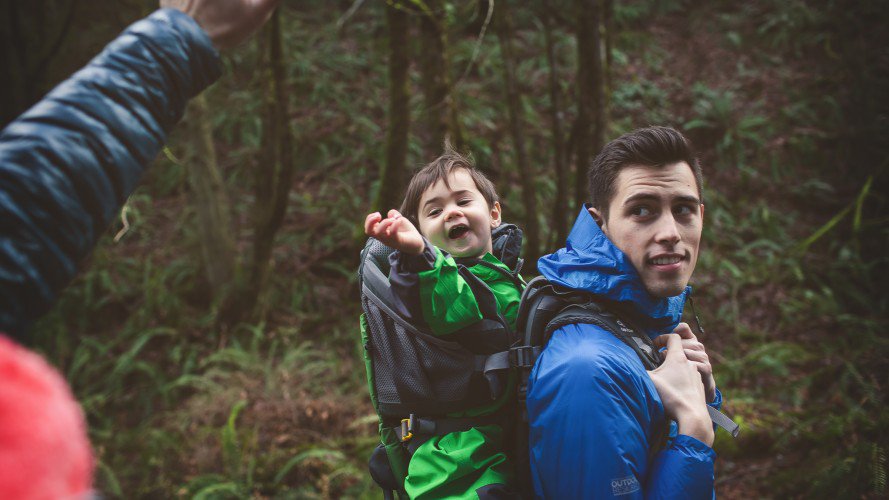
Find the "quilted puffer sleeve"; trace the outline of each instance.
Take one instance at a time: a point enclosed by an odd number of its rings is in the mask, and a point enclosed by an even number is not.
[[[73,278],[78,264],[90,251],[101,233],[136,186],[147,165],[160,150],[170,129],[180,120],[188,100],[221,76],[221,62],[206,33],[186,14],[165,8],[130,26],[83,69],[74,74],[0,133],[0,331],[22,339],[29,324],[50,309],[59,291]]]

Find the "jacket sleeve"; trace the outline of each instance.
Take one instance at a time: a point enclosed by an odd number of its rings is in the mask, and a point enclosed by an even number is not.
[[[205,32],[186,14],[165,8],[130,26],[89,63],[7,127],[0,135],[0,331],[22,338],[29,324],[51,308],[58,292],[72,279],[81,261],[136,186],[145,168],[160,150],[170,129],[182,117],[187,101],[218,78],[222,72],[219,57]]]
[[[483,317],[473,291],[460,274],[455,260],[427,241],[425,248],[421,255],[413,256],[396,251],[390,257],[391,268],[389,278],[393,291],[402,303],[398,307],[407,319],[422,319],[436,335],[446,335],[457,331],[482,319]]]
[[[649,449],[664,422],[663,406],[651,381],[635,354],[611,334],[594,325],[569,325],[556,331],[532,370],[527,402],[532,479],[536,496],[543,498],[712,498],[714,450],[690,436],[680,436],[651,458]]]

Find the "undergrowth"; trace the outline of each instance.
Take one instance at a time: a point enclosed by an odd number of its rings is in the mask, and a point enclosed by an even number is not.
[[[887,415],[889,298],[883,273],[889,263],[885,248],[889,235],[885,193],[887,156],[877,157],[867,169],[850,164],[848,129],[853,121],[843,89],[869,89],[872,83],[837,57],[854,14],[845,4],[765,1],[746,4],[637,1],[615,5],[616,33],[608,138],[649,123],[672,125],[687,131],[704,157],[705,242],[692,285],[727,410],[743,426],[739,440],[718,433],[717,491],[724,497],[878,497],[886,494]],[[358,294],[354,276],[358,254],[357,225],[369,207],[385,145],[386,53],[382,7],[365,5],[338,30],[339,12],[309,4],[288,6],[284,18],[289,83],[293,94],[292,125],[299,165],[284,226],[276,241],[267,322],[218,329],[200,266],[184,166],[162,156],[127,205],[128,230],[114,241],[121,224],[113,225],[51,314],[34,329],[35,344],[65,373],[86,412],[98,458],[97,487],[107,497],[270,498],[377,497],[364,465],[375,443],[376,419],[369,401],[357,339]],[[261,138],[257,45],[251,44],[225,58],[228,75],[209,91],[217,150],[231,200],[240,251],[249,246],[252,172]],[[507,220],[526,218],[504,117],[498,44],[489,32],[481,54],[457,88],[460,119],[477,162],[497,179]],[[542,206],[548,206],[556,189],[551,167],[546,57],[532,9],[517,11],[523,113]],[[470,5],[451,10],[453,73],[464,74],[478,35],[458,30],[474,16]],[[555,31],[563,104],[573,102],[575,42],[566,19]],[[182,159],[191,141],[180,132],[169,141],[170,152]],[[427,162],[416,138],[411,138],[409,165]],[[566,131],[576,111],[570,103],[563,112]],[[414,115],[423,111],[417,94],[411,102]]]

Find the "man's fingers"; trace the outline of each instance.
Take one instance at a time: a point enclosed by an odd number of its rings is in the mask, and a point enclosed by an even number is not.
[[[696,337],[692,331],[688,323],[682,322],[678,324],[673,333],[677,334],[683,339],[689,339],[696,340]]]
[[[706,350],[703,344],[695,339],[683,339],[682,342],[684,349],[688,350],[705,351]]]
[[[681,338],[676,334],[665,334],[657,336],[653,339],[653,343],[659,348],[663,348],[665,347],[669,349],[669,343],[675,339],[677,341],[681,343]]]
[[[666,347],[667,349],[664,359],[667,361],[672,357],[674,358],[680,356],[683,360],[685,357],[684,350],[683,350],[681,338],[676,334],[665,334],[657,337],[654,340],[655,345],[659,347]]]
[[[706,353],[701,351],[695,350],[684,349],[684,353],[687,359],[693,362],[704,363],[709,363],[709,358]]]
[[[696,362],[692,361],[692,364],[699,373],[703,376],[708,376],[712,375],[712,366],[708,364]]]

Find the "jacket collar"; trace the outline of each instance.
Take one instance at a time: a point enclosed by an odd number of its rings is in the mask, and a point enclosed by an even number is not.
[[[654,298],[646,291],[636,270],[626,254],[616,247],[601,230],[584,206],[581,210],[564,247],[551,254],[541,257],[538,262],[538,271],[551,282],[568,288],[586,291],[610,301],[617,302],[619,307],[631,311],[635,317],[629,319],[636,321],[651,337],[671,332],[680,321],[686,299],[692,289],[688,286],[680,295],[666,298]]]

